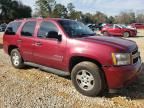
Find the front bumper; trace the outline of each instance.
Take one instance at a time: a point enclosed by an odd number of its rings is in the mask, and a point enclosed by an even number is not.
[[[132,65],[122,66],[117,66],[103,67],[103,69],[105,73],[106,78],[109,89],[116,89],[121,88],[129,84],[135,80],[140,73],[142,69],[142,64],[140,60],[138,62]]]
[[[131,31],[131,36],[134,36],[132,37],[137,36],[137,31],[133,31],[132,33]]]

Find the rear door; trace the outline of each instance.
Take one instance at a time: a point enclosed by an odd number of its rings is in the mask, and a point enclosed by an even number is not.
[[[25,61],[33,61],[33,51],[34,45],[33,47],[34,37],[34,33],[36,25],[36,21],[28,21],[26,22],[25,22],[19,34],[20,35],[18,40],[17,41],[20,51],[22,56]]]
[[[3,41],[3,46],[5,51],[8,52],[8,46],[11,45],[16,45],[18,37],[18,36],[17,32],[22,22],[20,21],[13,21],[15,22],[10,22],[8,25],[4,34]]]

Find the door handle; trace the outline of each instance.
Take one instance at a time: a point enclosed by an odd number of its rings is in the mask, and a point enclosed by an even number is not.
[[[35,46],[41,46],[43,44],[41,42],[37,42],[36,41]]]
[[[17,42],[20,43],[23,41],[20,39],[18,39]]]

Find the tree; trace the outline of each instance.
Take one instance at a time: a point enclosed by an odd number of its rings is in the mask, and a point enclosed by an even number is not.
[[[82,19],[84,23],[88,24],[89,23],[93,23],[94,22],[93,17],[93,15],[89,13],[87,13],[83,15],[83,19]]]
[[[3,22],[8,22],[12,20],[20,18],[24,18],[31,17],[31,13],[32,11],[30,7],[22,4],[22,3],[15,0],[1,0],[0,3],[0,20]]]
[[[32,11],[30,7],[28,6],[24,6],[26,5],[19,4],[19,6],[16,13],[18,18],[27,18],[31,17],[31,13]]]
[[[107,21],[107,17],[104,13],[97,11],[95,15],[93,17],[95,18],[93,18],[95,23],[105,23]]]
[[[66,18],[67,16],[67,12],[68,14],[67,8],[63,5],[59,4],[55,4],[57,5],[55,6],[53,11],[52,16],[58,18]]]
[[[81,20],[82,18],[82,12],[80,11],[74,11],[76,10],[72,11],[69,15],[69,18],[75,20]]]
[[[67,7],[68,11],[68,14],[69,18],[70,18],[74,20],[81,20],[82,16],[82,12],[81,11],[77,11],[76,12],[75,7],[72,3],[68,3]]]
[[[135,13],[131,11],[129,12],[122,12],[115,18],[116,22],[116,23],[120,23],[123,24],[121,23],[127,24],[134,23],[136,19],[135,18]]]
[[[139,23],[144,23],[144,14],[140,13],[139,13],[136,18],[136,22]]]
[[[74,11],[75,11],[75,7],[72,3],[68,3],[67,8],[69,12],[70,13]]]
[[[135,12],[130,11],[132,12],[128,13],[130,14],[130,23],[135,23],[136,21],[136,17]]]
[[[98,11],[94,14],[89,13],[85,13],[76,10],[74,5],[72,4],[74,3],[68,3],[66,8],[65,6],[61,4],[57,4],[56,1],[57,0],[36,0],[36,4],[37,10],[35,12],[34,16],[49,17],[47,16],[54,17],[60,17],[67,18],[75,20],[77,20],[81,21],[85,23],[95,23],[99,24],[104,23],[108,23],[112,24],[115,23],[128,24],[138,22],[143,23],[144,21],[144,16],[143,12],[140,13],[136,15],[136,13],[130,10],[131,11],[125,11],[118,14],[120,15],[114,16],[108,16],[105,14],[99,11]],[[4,10],[7,11],[7,9]],[[6,0],[1,0],[4,1]]]
[[[115,23],[115,18],[112,16],[110,16],[109,18],[108,16],[107,23],[111,24]]]
[[[51,16],[53,12],[55,5],[56,5],[56,1],[54,0],[37,0],[36,3],[36,10],[39,12],[37,12],[39,16],[46,17]]]

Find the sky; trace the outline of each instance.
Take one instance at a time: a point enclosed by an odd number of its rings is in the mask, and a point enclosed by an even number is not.
[[[136,12],[140,11],[144,11],[144,0],[56,0],[57,3],[60,3],[66,6],[68,3],[72,2],[74,5],[76,9],[77,10],[81,11],[85,13],[87,12],[94,13],[97,11],[100,11],[110,16],[110,15],[114,16],[112,15],[117,15],[122,11],[127,11],[131,10]],[[18,0],[21,1],[25,4],[31,6],[34,12],[35,6],[35,0]]]

